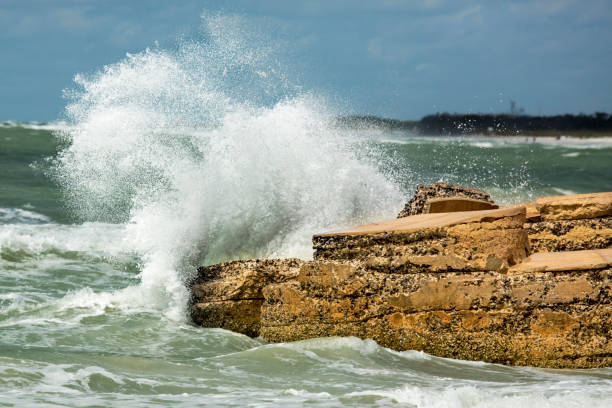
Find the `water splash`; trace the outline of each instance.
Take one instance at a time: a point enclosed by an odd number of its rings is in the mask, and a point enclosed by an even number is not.
[[[203,41],[182,42],[174,52],[155,48],[130,56],[90,77],[77,76],[75,80],[79,88],[69,93],[71,101],[66,110],[70,125],[61,135],[69,144],[56,159],[55,174],[75,211],[87,220],[125,223],[123,245],[140,254],[143,264],[140,289],[129,288],[129,293],[155,301],[172,316],[182,316],[186,295],[182,279],[199,263],[207,264],[235,258],[287,256],[310,257],[312,233],[395,214],[402,201],[401,192],[370,164],[355,158],[345,138],[331,125],[334,115],[321,99],[311,94],[298,92],[279,71],[279,65],[269,46],[261,47],[247,34],[239,18],[218,16],[205,19]]]

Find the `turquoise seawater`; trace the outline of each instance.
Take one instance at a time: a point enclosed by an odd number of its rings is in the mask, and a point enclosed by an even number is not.
[[[0,127],[0,406],[186,406],[393,406],[422,407],[612,407],[612,369],[582,370],[549,370],[496,365],[439,358],[415,351],[396,352],[357,338],[328,338],[273,345],[224,330],[193,327],[185,315],[186,292],[181,283],[197,264],[257,256],[310,256],[310,235],[333,228],[394,217],[417,184],[440,180],[483,188],[499,203],[523,202],[537,196],[612,190],[612,140],[545,139],[431,138],[372,130],[342,131],[329,128],[318,119],[302,121],[311,112],[298,102],[245,116],[235,116],[219,127],[168,132],[164,126],[144,128],[134,112],[97,123],[94,115],[72,127],[47,127],[11,124]]]

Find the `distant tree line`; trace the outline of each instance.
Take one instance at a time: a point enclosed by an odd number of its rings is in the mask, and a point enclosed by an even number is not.
[[[337,119],[337,124],[341,126],[363,128],[373,127],[394,130],[408,130],[427,135],[493,134],[501,135],[524,134],[528,133],[541,134],[560,132],[593,134],[605,132],[612,134],[612,115],[604,112],[597,112],[591,115],[581,114],[576,115],[570,114],[547,116],[535,116],[520,114],[459,114],[439,113],[425,116],[419,121],[405,121],[368,116],[344,116]]]
[[[577,115],[570,114],[550,116],[538,116],[503,114],[452,114],[444,113],[425,116],[419,121],[418,130],[425,134],[466,134],[479,133],[512,134],[553,130],[558,131],[590,131],[594,132],[607,131],[612,131],[612,115],[600,112],[590,115],[581,114]]]
[[[356,128],[380,128],[392,130],[407,130],[414,131],[420,122],[418,121],[406,121],[379,117],[371,115],[351,115],[349,116],[341,116],[336,119],[336,125],[341,127]]]

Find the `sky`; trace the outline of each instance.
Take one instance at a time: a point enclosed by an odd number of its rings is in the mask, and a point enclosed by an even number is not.
[[[612,0],[508,0],[504,1],[438,0],[379,0],[375,1],[339,0],[184,1],[138,0],[0,0],[0,120],[51,121],[61,119],[66,102],[62,90],[74,88],[73,78],[78,73],[91,74],[123,59],[127,53],[138,53],[150,46],[175,47],[179,39],[197,36],[202,24],[201,15],[238,15],[253,29],[264,31],[282,46],[286,66],[302,87],[344,104],[350,113],[375,115],[407,120],[438,112],[508,112],[512,100],[528,114],[591,113],[598,111],[612,113]]]

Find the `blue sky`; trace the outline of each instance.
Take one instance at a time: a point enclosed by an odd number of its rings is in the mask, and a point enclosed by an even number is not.
[[[416,119],[431,112],[507,112],[512,99],[529,114],[612,112],[612,0],[559,0],[505,1],[433,0],[413,1],[391,0],[363,1],[335,0],[192,1],[124,0],[91,1],[81,0],[0,0],[0,45],[2,52],[0,63],[0,119],[49,121],[60,118],[66,101],[62,97],[62,90],[71,87],[74,74],[92,73],[123,58],[127,52],[136,53],[159,42],[162,47],[173,47],[178,39],[197,35],[203,13],[239,14],[250,27],[266,32],[280,43],[292,76],[305,88],[339,101],[351,111],[404,119]]]

